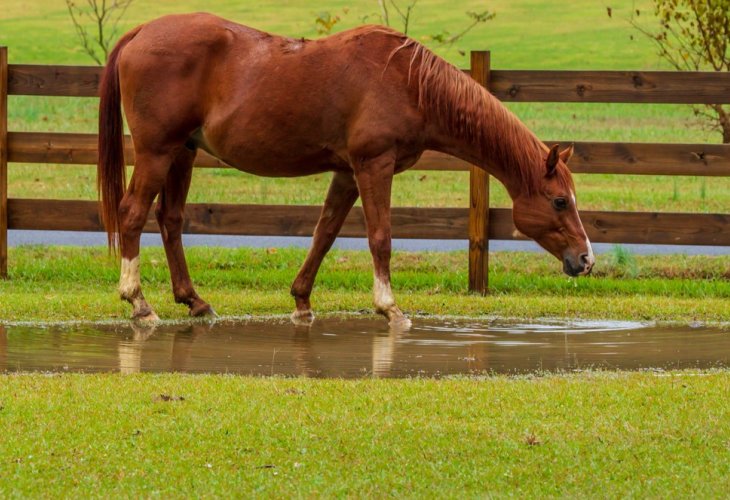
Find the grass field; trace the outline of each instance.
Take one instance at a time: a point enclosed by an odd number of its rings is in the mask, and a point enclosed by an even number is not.
[[[0,423],[4,431],[0,451],[0,493],[1,497],[303,497],[445,498],[462,497],[725,497],[730,489],[730,463],[727,458],[730,441],[730,372],[643,373],[588,373],[566,376],[387,381],[371,380],[353,381],[170,375],[0,375]]]
[[[630,40],[631,30],[625,20],[635,6],[647,6],[647,1],[621,0],[610,2],[613,10],[612,19],[606,15],[606,4],[590,0],[576,0],[568,6],[560,2],[540,0],[497,0],[486,2],[475,0],[461,0],[457,3],[446,0],[419,0],[409,34],[420,40],[429,35],[445,30],[455,32],[464,27],[467,20],[464,12],[489,10],[497,13],[497,17],[468,34],[456,47],[439,49],[440,53],[456,64],[465,65],[469,57],[458,54],[458,49],[489,49],[493,51],[494,66],[501,68],[583,68],[624,69],[628,67],[655,68],[660,66],[659,59],[652,53],[650,43],[642,39]],[[135,0],[120,27],[122,32],[160,15],[185,12],[208,11],[260,29],[294,37],[317,37],[315,19],[323,12],[341,16],[342,22],[334,27],[336,31],[367,22],[379,22],[377,15],[379,9],[376,1],[319,0],[315,3],[304,0],[274,0],[263,3],[246,0],[219,0],[213,3],[202,0]],[[27,2],[8,0],[0,14],[0,44],[10,46],[11,62],[83,64],[91,61],[79,47],[64,2],[53,0],[34,0]]]
[[[455,4],[441,0],[421,0],[415,12],[412,35],[418,39],[445,29],[453,31],[464,24],[465,11],[494,10],[498,17],[468,34],[458,47],[436,50],[457,65],[467,66],[468,57],[460,55],[458,49],[491,49],[494,68],[565,69],[655,69],[664,68],[649,42],[641,38],[630,39],[632,32],[626,20],[632,7],[647,4],[626,0],[611,3],[613,17],[607,17],[605,4],[591,0],[572,1],[569,7],[559,2],[527,0],[483,2],[465,1]],[[707,130],[694,120],[690,107],[667,105],[591,104],[559,104],[541,103],[510,106],[543,139],[657,142],[719,142],[719,134]],[[686,177],[579,175],[577,181],[580,206],[586,209],[713,212],[725,213],[730,205],[730,178],[699,179]],[[255,27],[292,36],[316,37],[315,19],[322,11],[342,16],[336,30],[360,24],[365,15],[377,13],[377,2],[320,1],[315,4],[301,0],[275,1],[262,5],[251,2],[220,1],[213,8],[206,2],[191,0],[178,2],[137,0],[127,13],[123,30],[165,13],[209,10]],[[52,0],[36,0],[30,3],[10,1],[0,14],[0,44],[8,45],[11,62],[87,64],[91,61],[80,50],[63,2]],[[296,180],[262,179],[227,170],[196,171],[190,201],[321,204],[326,190],[327,175]],[[96,99],[10,97],[10,130],[96,132]],[[95,198],[95,173],[86,166],[11,165],[9,188],[11,197]],[[467,206],[466,174],[411,172],[397,177],[394,189],[394,204],[404,206]],[[501,187],[494,187],[493,205],[506,207],[509,203]]]
[[[467,260],[465,252],[396,252],[392,261],[394,294],[407,314],[490,316],[513,318],[573,317],[669,321],[686,323],[694,321],[721,323],[730,323],[730,256],[708,257],[667,256],[643,257],[618,251],[600,258],[595,274],[587,278],[571,279],[562,274],[560,263],[546,254],[493,252],[490,265],[490,296],[484,297],[467,293]],[[0,319],[15,321],[101,320],[127,318],[131,313],[129,306],[119,300],[116,291],[119,268],[103,249],[23,247],[10,249],[10,281],[0,281]],[[288,290],[306,254],[302,249],[233,249],[193,247],[187,251],[191,274],[198,291],[222,316],[289,314],[294,307]],[[372,266],[370,256],[363,251],[333,251],[328,255],[318,276],[312,297],[315,314],[372,312]],[[163,319],[186,319],[187,308],[173,303],[164,251],[159,248],[147,248],[142,252],[142,276],[144,294]]]

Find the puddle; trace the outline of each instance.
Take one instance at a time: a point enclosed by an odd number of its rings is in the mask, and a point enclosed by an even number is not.
[[[657,327],[629,322],[595,322],[504,323],[462,319],[414,319],[410,332],[390,332],[381,318],[328,318],[318,320],[308,329],[294,326],[288,320],[222,321],[212,325],[196,324],[159,325],[155,330],[141,330],[129,324],[106,325],[24,326],[0,325],[0,372],[179,372],[352,378],[373,376],[382,377],[444,376],[458,374],[547,372],[592,369],[622,370],[726,367],[730,365],[730,331],[703,327]]]

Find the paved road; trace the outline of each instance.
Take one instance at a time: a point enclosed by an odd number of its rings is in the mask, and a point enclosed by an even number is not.
[[[86,246],[106,246],[106,237],[104,233],[94,232],[39,231],[9,230],[9,246],[48,244],[53,245]],[[236,236],[184,235],[184,245],[189,246],[252,247],[264,248],[275,247],[309,247],[310,237],[272,237]],[[635,254],[676,254],[699,255],[730,255],[730,247],[683,246],[679,245],[628,245],[622,245]],[[467,240],[417,240],[395,239],[393,243],[393,249],[408,251],[443,251],[462,250],[468,248]],[[493,251],[507,250],[530,251],[540,252],[545,251],[532,241],[517,241],[491,240],[489,249]],[[333,248],[346,249],[367,249],[367,241],[363,238],[338,238]],[[162,246],[159,234],[142,234],[142,246]],[[609,252],[614,244],[593,244],[594,252],[598,254]]]

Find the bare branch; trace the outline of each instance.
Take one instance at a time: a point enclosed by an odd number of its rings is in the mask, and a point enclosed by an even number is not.
[[[380,7],[382,20],[384,25],[389,26],[390,26],[389,12],[388,11],[387,5],[385,0],[378,0],[378,3]]]
[[[84,7],[77,5],[74,0],[65,0],[70,16],[82,48],[97,64],[104,65],[117,34],[120,21],[134,0],[86,0]],[[91,25],[91,33],[85,25]]]

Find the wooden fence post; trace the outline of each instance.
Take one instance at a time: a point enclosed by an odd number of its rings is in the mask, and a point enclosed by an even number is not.
[[[7,47],[0,47],[0,280],[8,277],[7,263],[8,257],[8,215],[7,194],[8,172],[8,142],[7,138],[8,132],[8,104],[7,100],[8,92],[8,62]]]
[[[487,294],[488,284],[489,218],[489,174],[481,168],[471,165],[470,171],[469,237],[469,291]],[[488,88],[490,75],[490,51],[472,51],[470,55],[471,61],[470,73],[472,78],[481,85]]]

